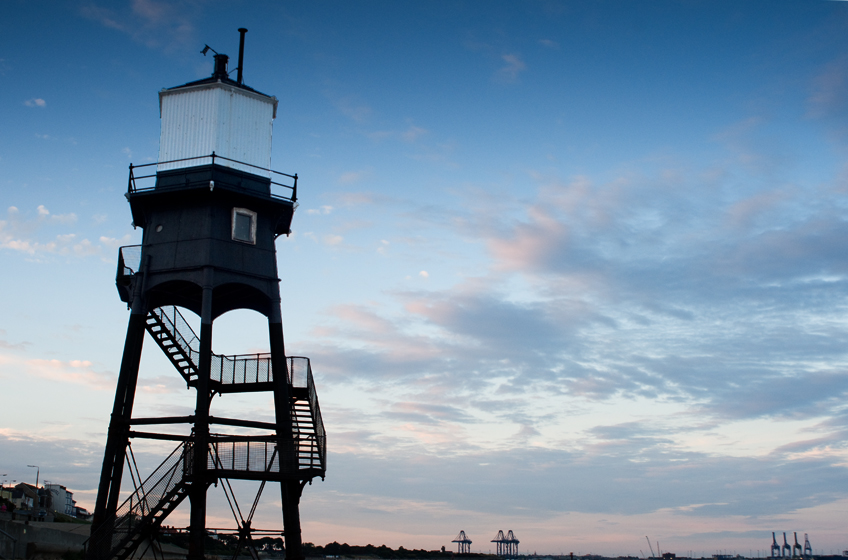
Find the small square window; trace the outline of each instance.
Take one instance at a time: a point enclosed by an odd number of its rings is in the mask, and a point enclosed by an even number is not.
[[[239,208],[234,208],[232,215],[232,239],[238,241],[255,244],[256,240],[256,213],[247,209]]]

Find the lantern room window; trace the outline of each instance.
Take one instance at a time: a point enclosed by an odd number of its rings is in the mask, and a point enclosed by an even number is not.
[[[256,244],[256,225],[257,213],[250,210],[242,208],[233,208],[232,215],[232,240],[253,244]]]

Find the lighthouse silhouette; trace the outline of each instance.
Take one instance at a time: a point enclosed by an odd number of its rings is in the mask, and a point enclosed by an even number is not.
[[[309,359],[285,354],[275,240],[288,233],[297,203],[297,176],[270,170],[272,128],[279,101],[244,85],[242,73],[245,29],[241,30],[237,80],[229,78],[227,55],[215,53],[213,74],[208,78],[159,91],[161,127],[159,159],[154,165],[130,166],[127,194],[134,226],[143,229],[142,244],[119,248],[116,286],[130,313],[87,552],[87,560],[126,559],[157,545],[158,537],[176,530],[162,526],[168,515],[188,497],[191,521],[186,529],[190,560],[205,558],[207,491],[213,484],[222,488],[234,513],[238,548],[246,547],[254,558],[252,518],[267,482],[280,482],[286,558],[295,560],[303,558],[298,504],[305,484],[326,472],[326,440]],[[133,406],[145,332],[166,356],[195,399],[194,415],[178,417],[133,417]],[[225,355],[213,353],[213,323],[220,316],[237,309],[253,310],[267,318],[270,353]],[[264,392],[272,393],[274,423],[247,418],[228,418],[212,414],[215,395]],[[143,479],[135,463],[131,441],[148,438],[176,445],[155,470]],[[244,517],[229,482],[233,479],[261,481],[248,517]],[[199,332],[194,331],[185,317],[193,313],[199,317]]]

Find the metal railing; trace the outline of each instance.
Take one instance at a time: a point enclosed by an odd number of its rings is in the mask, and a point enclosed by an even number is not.
[[[196,371],[199,364],[200,350],[200,339],[185,319],[176,306],[166,306],[153,309],[151,312],[158,316],[170,333],[176,343],[194,367]]]
[[[312,426],[293,425],[298,468],[315,468],[324,469],[326,460],[326,436],[317,396],[309,358],[305,357],[291,356],[287,358],[288,372],[288,382],[293,388],[306,390]],[[227,356],[213,355],[211,378],[224,384],[231,383],[273,382],[273,374],[270,354],[254,354]],[[268,446],[273,446],[273,442],[262,442],[230,441],[217,443],[216,453],[234,462],[238,456],[247,462],[244,470],[265,470],[270,467],[270,472],[279,472],[279,458],[274,466],[263,462],[263,468],[251,467],[250,456],[255,462],[259,456],[267,458],[272,456]],[[311,426],[311,433],[307,431]]]
[[[271,355],[267,353],[233,355],[229,356],[213,354],[212,358],[210,379],[225,384],[256,383],[273,381]]]
[[[214,437],[211,442],[207,465],[209,471],[251,472],[258,473],[265,472],[272,473],[289,472],[301,469],[323,469],[323,457],[320,443],[314,434],[295,434],[293,436],[293,446],[288,453],[281,451],[279,443],[272,438],[260,440],[250,439],[246,436],[240,437],[232,436]]]
[[[315,451],[317,453],[321,463],[319,468],[325,469],[326,457],[326,436],[317,396],[309,358],[303,357],[289,357],[289,374],[292,387],[305,387],[307,390],[307,394],[314,430],[314,440],[309,444],[316,446]]]
[[[292,175],[218,155],[213,152],[208,155],[137,165],[129,164],[128,194],[155,190],[155,182],[157,175],[156,170],[159,166],[176,163],[193,162],[184,168],[178,168],[174,170],[187,169],[209,163],[214,165],[217,160],[221,160],[250,168],[250,169],[263,172],[270,180],[271,190],[270,197],[297,202],[297,174]],[[289,197],[274,192],[275,186],[281,189],[288,189],[291,193]],[[149,168],[154,168],[153,173],[137,175],[135,170],[144,169],[143,173],[147,173]],[[292,185],[284,183],[289,181],[283,178],[291,179]],[[138,186],[140,181],[143,186]],[[207,180],[202,184],[208,184]],[[278,181],[273,180],[278,177]],[[148,186],[148,182],[153,184]]]
[[[270,441],[246,441],[224,440],[212,440],[210,444],[210,450],[207,466],[210,471],[220,470],[242,472],[259,472],[280,473],[279,455],[276,442]]]
[[[178,485],[184,481],[190,470],[188,458],[193,445],[189,442],[184,442],[179,444],[159,466],[118,508],[115,515],[105,520],[95,533],[90,536],[87,543],[89,547],[94,547],[103,552],[112,551],[133,536],[143,524],[150,522],[150,517],[158,512],[173,497]]]
[[[117,277],[120,278],[131,276],[139,272],[140,268],[142,247],[141,245],[133,245],[129,246],[123,246],[119,248]]]
[[[270,382],[274,380],[270,353],[262,353],[227,355],[212,354],[211,380],[224,384]],[[176,306],[162,306],[152,311],[164,322],[183,351],[197,364],[199,359],[199,338]],[[288,364],[288,381],[293,387],[309,389],[315,393],[309,357],[289,356],[287,360]]]
[[[296,454],[300,467],[325,469],[326,459],[326,435],[309,358],[290,355],[287,359],[287,380],[292,389],[305,389],[311,418],[311,425],[293,425],[296,442]],[[270,352],[238,355],[212,355],[210,379],[225,385],[256,383],[271,383],[274,379]],[[159,307],[152,311],[170,332],[174,341],[196,369],[200,355],[200,340],[176,306]],[[233,461],[238,453],[244,453],[247,458],[251,456],[251,445],[265,445],[263,457],[270,457],[267,445],[274,445],[269,442],[228,441],[231,446],[229,451],[216,448],[215,453],[228,457]],[[270,471],[278,472],[279,464]],[[243,451],[236,450],[240,446],[246,446]],[[264,470],[269,466],[265,464],[260,470]]]

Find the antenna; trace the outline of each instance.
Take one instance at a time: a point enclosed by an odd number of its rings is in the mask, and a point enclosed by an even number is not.
[[[245,34],[249,31],[245,28],[239,28],[240,38],[239,53],[238,60],[237,83],[241,85],[243,82],[243,60],[244,48]]]

